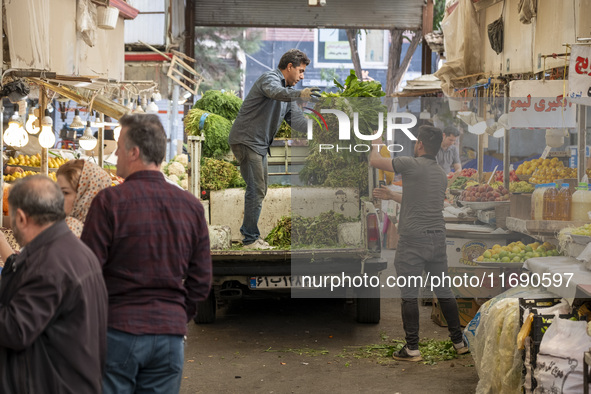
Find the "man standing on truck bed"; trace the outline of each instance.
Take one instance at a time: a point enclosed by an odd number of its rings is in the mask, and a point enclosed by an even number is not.
[[[261,239],[258,224],[263,200],[267,191],[268,180],[267,155],[272,142],[284,119],[296,130],[306,131],[307,123],[295,100],[321,97],[318,88],[306,88],[300,91],[292,87],[304,78],[305,67],[311,62],[304,52],[292,48],[282,56],[277,69],[265,72],[257,79],[243,103],[229,135],[229,144],[239,164],[241,174],[247,184],[245,193],[244,216],[240,231],[244,238],[242,242],[245,249],[273,249],[268,243]]]
[[[370,166],[386,171],[393,171],[402,175],[403,193],[385,193],[380,189],[374,189],[374,197],[393,199],[402,204],[398,229],[400,236],[394,261],[397,276],[406,278],[407,286],[400,287],[402,302],[402,317],[406,338],[406,346],[392,355],[394,359],[405,361],[418,361],[422,360],[418,345],[419,339],[419,311],[417,299],[419,294],[418,287],[408,285],[410,277],[421,277],[424,270],[432,276],[448,275],[446,248],[445,222],[442,213],[447,183],[446,174],[436,161],[436,156],[442,142],[442,131],[438,128],[430,126],[420,126],[413,157],[397,157],[392,160],[381,156],[378,151],[382,141],[375,140],[370,159]],[[447,322],[451,339],[458,354],[464,354],[469,351],[463,340],[456,300],[449,287],[435,287],[434,291],[440,303],[443,314]]]

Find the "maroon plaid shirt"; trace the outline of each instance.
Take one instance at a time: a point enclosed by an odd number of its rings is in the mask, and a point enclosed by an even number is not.
[[[134,334],[162,334],[185,335],[186,325],[195,315],[197,302],[206,298],[210,290],[212,276],[208,229],[205,219],[203,206],[193,195],[167,183],[160,171],[140,171],[128,176],[123,184],[102,190],[93,200],[86,219],[81,239],[94,251],[103,267],[103,273],[109,296],[108,327]]]

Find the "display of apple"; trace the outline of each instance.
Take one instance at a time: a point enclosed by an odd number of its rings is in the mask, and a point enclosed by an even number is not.
[[[461,201],[472,202],[481,202],[502,201],[506,201],[510,199],[509,191],[503,187],[505,186],[500,185],[495,189],[493,186],[484,184],[467,187],[462,193],[460,199]]]

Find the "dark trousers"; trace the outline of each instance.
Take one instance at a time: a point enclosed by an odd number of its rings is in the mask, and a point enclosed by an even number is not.
[[[418,349],[419,337],[419,314],[418,301],[419,291],[418,278],[422,276],[424,270],[430,277],[448,275],[446,248],[446,237],[444,232],[424,233],[424,234],[409,236],[400,235],[394,262],[402,299],[402,319],[408,349],[414,350]],[[448,324],[448,329],[453,343],[462,343],[462,335],[457,304],[454,295],[449,287],[440,286],[433,289],[438,299],[444,316]],[[405,281],[405,286],[401,286],[402,276]]]

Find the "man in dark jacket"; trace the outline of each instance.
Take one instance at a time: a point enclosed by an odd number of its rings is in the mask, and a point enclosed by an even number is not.
[[[64,197],[56,183],[46,176],[37,175],[20,180],[12,187],[9,199],[11,225],[17,240],[22,248],[20,253],[2,257],[6,262],[0,278],[0,393],[100,393],[103,364],[106,356],[107,294],[100,264],[93,252],[76,237],[65,223]]]

